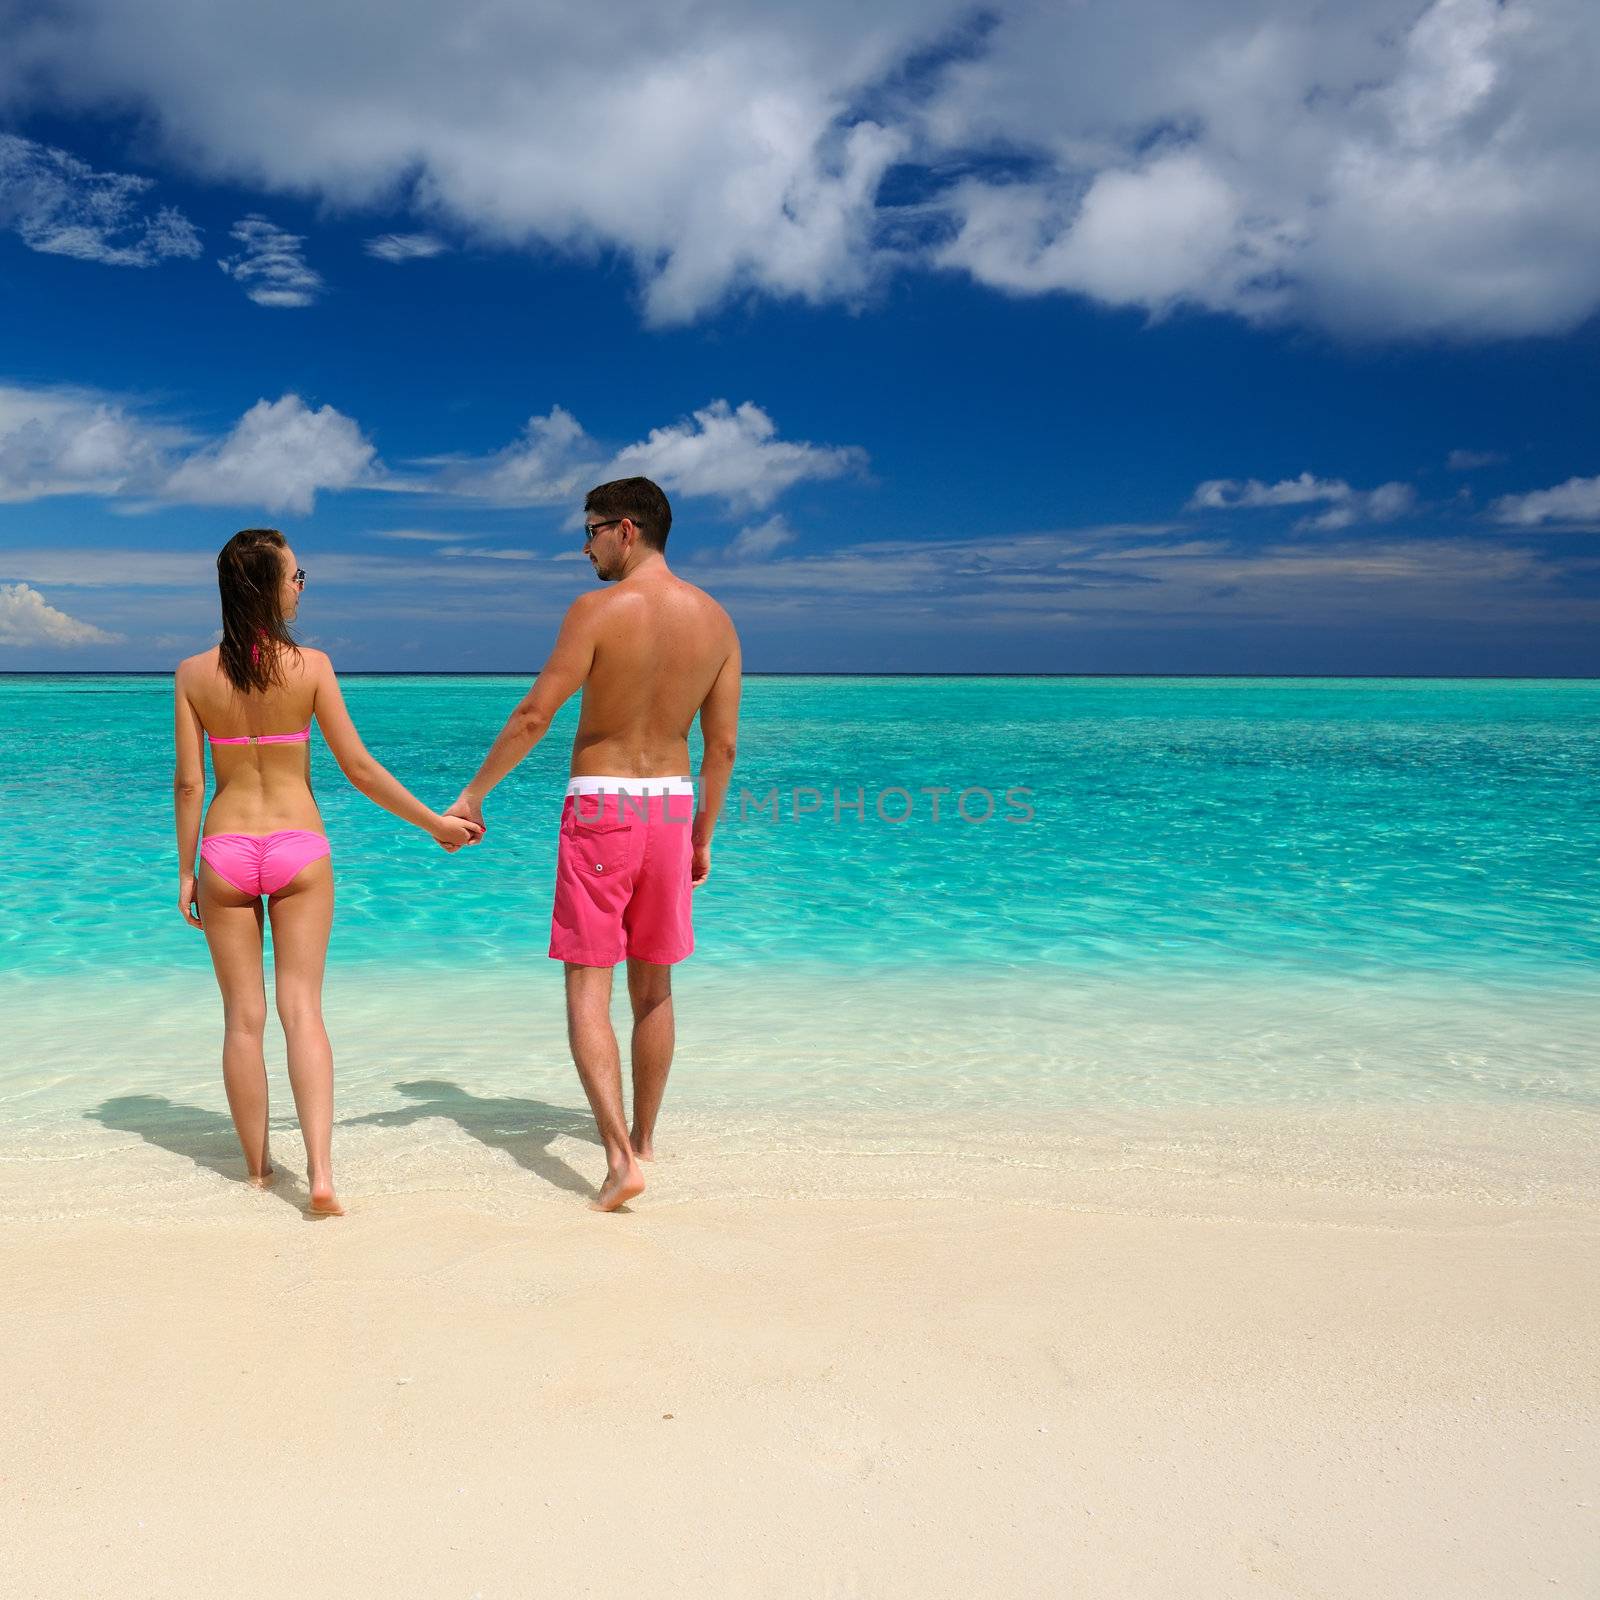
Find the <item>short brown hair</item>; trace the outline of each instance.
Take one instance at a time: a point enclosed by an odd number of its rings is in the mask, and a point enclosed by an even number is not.
[[[630,477],[605,483],[590,490],[584,501],[584,513],[596,513],[603,519],[628,519],[633,521],[646,545],[657,550],[664,550],[672,520],[672,513],[667,497],[656,483],[645,477]]]

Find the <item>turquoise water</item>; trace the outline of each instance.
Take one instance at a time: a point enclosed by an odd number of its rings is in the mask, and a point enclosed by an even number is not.
[[[1049,982],[1054,975],[1438,976],[1572,987],[1600,975],[1600,811],[1600,683],[1589,681],[976,679],[972,678],[751,678],[746,685],[734,798],[717,837],[712,883],[695,900],[700,962],[727,970],[1011,972]],[[208,968],[202,940],[178,921],[170,811],[171,683],[158,677],[0,677],[0,786],[11,838],[0,864],[0,970],[38,977]],[[576,707],[570,705],[542,745],[491,799],[487,843],[453,858],[352,791],[314,736],[314,781],[333,845],[340,901],[331,961],[436,970],[544,960],[557,819]],[[369,748],[417,793],[442,806],[454,795],[526,685],[522,679],[350,677],[346,696]],[[979,787],[997,796],[993,820],[967,823],[951,813],[958,792]],[[778,789],[780,817],[738,805],[741,786],[756,800]],[[866,816],[832,812],[835,786],[847,801],[864,791]],[[817,790],[821,810],[796,817],[794,790]],[[999,798],[1026,788],[1029,821]],[[936,824],[924,786],[946,786]]]
[[[994,1193],[1001,1180],[1124,1206],[1159,1174],[1235,1196],[1268,1174],[1370,1194],[1403,1190],[1523,1204],[1587,1194],[1600,1089],[1593,1042],[1600,1034],[1599,684],[1583,682],[754,678],[746,686],[736,787],[695,912],[699,948],[676,978],[678,1051],[669,1098],[671,1136],[685,1156],[666,1194],[777,1193],[749,1150],[780,1150],[818,1194]],[[0,791],[10,832],[0,869],[0,1221],[40,1214],[191,1216],[228,1214],[238,1161],[218,1068],[220,1009],[203,938],[178,918],[171,814],[170,681],[142,677],[0,678]],[[335,1048],[339,1168],[352,1194],[443,1190],[515,1213],[553,1138],[575,1171],[595,1163],[565,1034],[561,967],[546,958],[556,830],[576,707],[491,799],[487,842],[452,858],[351,791],[314,735],[314,778],[333,845],[339,899],[325,1003]],[[521,679],[351,677],[346,697],[372,751],[423,797],[448,803],[526,687]],[[298,1149],[277,1028],[267,1030],[279,1155]],[[963,822],[953,802],[979,788],[997,797],[991,821]],[[612,1011],[626,1049],[626,999],[619,981]],[[779,808],[740,812],[740,789]]]

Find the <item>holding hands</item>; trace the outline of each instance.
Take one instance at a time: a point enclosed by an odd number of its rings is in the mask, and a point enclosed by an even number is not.
[[[482,796],[476,793],[469,785],[444,813],[445,818],[463,822],[476,829],[476,836],[471,842],[477,843],[486,831],[482,808]]]
[[[443,814],[434,814],[427,828],[431,835],[447,853],[454,853],[464,846],[478,843],[486,831],[480,818],[471,818],[460,813],[458,803]]]

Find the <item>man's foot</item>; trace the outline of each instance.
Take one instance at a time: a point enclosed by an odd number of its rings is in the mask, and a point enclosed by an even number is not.
[[[310,1214],[320,1216],[341,1216],[345,1214],[343,1206],[337,1198],[331,1184],[312,1186],[308,1209]]]
[[[634,1162],[622,1171],[609,1173],[606,1181],[591,1205],[591,1209],[602,1212],[612,1212],[645,1189],[644,1177]]]
[[[648,1137],[643,1137],[635,1133],[630,1136],[631,1147],[636,1158],[642,1161],[652,1161],[656,1158],[652,1139]]]

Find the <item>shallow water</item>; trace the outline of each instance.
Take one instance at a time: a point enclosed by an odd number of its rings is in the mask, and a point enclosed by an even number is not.
[[[1599,684],[1587,682],[772,678],[747,682],[736,790],[717,838],[712,882],[696,895],[697,954],[679,971],[680,1051],[669,1104],[685,1118],[785,1117],[819,1125],[890,1119],[1001,1138],[1033,1117],[1368,1109],[1444,1128],[1455,1110],[1538,1109],[1582,1137],[1600,1103],[1592,1042],[1600,1022]],[[170,681],[142,677],[0,678],[0,789],[13,830],[0,870],[0,1159],[28,1162],[129,1146],[172,1159],[119,1123],[222,1115],[216,1000],[203,939],[178,920],[170,813]],[[583,1109],[565,1052],[559,967],[545,956],[555,844],[573,710],[491,800],[487,843],[453,858],[353,793],[314,736],[314,778],[334,849],[339,899],[327,998],[349,1138],[444,1118],[450,1098]],[[507,678],[350,678],[346,695],[368,745],[402,780],[439,805],[452,796],[525,686]]]

